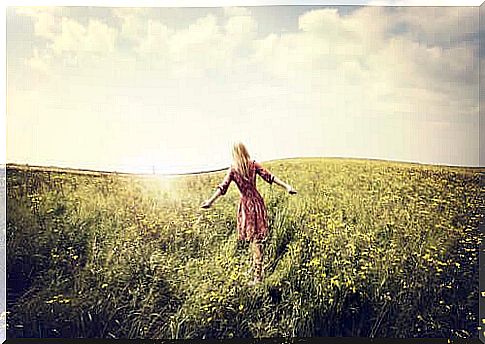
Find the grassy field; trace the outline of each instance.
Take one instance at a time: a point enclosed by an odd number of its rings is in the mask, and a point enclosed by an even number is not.
[[[259,189],[268,207],[271,233],[265,248],[266,279],[257,287],[246,287],[251,260],[247,244],[236,242],[235,220],[238,192],[235,185],[208,211],[198,207],[215,189],[225,172],[175,177],[82,174],[23,169],[7,166],[7,223],[8,337],[193,338],[324,336],[419,337],[476,337],[478,333],[478,251],[481,238],[478,229],[483,220],[484,200],[479,170],[362,160],[307,159],[273,161],[264,164],[276,175],[292,184],[300,193],[290,197],[281,189],[258,180]]]

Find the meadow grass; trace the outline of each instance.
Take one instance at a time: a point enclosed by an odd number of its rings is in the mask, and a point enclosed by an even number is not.
[[[176,177],[104,175],[88,175],[7,167],[7,274],[8,304],[7,325],[9,337],[190,338],[333,336],[410,337],[476,337],[478,332],[478,257],[484,206],[480,170],[364,160],[311,158],[274,161],[264,164],[276,175],[292,184],[299,193],[291,197],[281,189],[258,180],[258,186],[268,208],[270,231],[264,250],[265,280],[260,286],[248,287],[251,259],[248,244],[236,241],[235,214],[239,195],[235,184],[209,211],[198,208],[223,178],[224,172]]]

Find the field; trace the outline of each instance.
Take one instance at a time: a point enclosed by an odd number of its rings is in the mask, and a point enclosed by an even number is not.
[[[209,211],[198,208],[222,179],[224,172],[173,177],[67,173],[7,166],[7,330],[10,337],[188,338],[275,337],[314,336],[426,337],[466,338],[478,336],[478,256],[484,210],[484,196],[480,170],[363,160],[306,158],[266,162],[265,167],[298,189],[298,195],[290,196],[281,189],[258,180],[258,187],[266,202],[270,219],[270,236],[265,247],[266,280],[258,287],[247,287],[251,258],[247,244],[236,241],[235,216],[238,194],[235,184]]]

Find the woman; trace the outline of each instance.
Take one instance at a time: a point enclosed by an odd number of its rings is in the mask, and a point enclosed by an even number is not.
[[[263,260],[262,243],[266,238],[268,234],[268,224],[266,207],[262,198],[256,188],[256,173],[270,184],[274,183],[286,189],[289,194],[296,194],[296,191],[290,185],[285,183],[272,174],[258,163],[251,159],[245,146],[241,143],[236,143],[233,148],[233,164],[229,169],[222,183],[218,185],[217,189],[211,198],[205,201],[201,206],[203,208],[210,208],[216,199],[226,193],[231,182],[234,181],[239,189],[241,197],[237,212],[237,223],[238,239],[252,242],[254,267],[254,280],[249,284],[253,285],[262,281],[263,267]]]

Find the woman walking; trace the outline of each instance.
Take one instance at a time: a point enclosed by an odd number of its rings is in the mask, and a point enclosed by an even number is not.
[[[210,208],[217,198],[226,194],[228,188],[231,182],[235,182],[240,192],[240,200],[237,212],[237,225],[238,239],[248,241],[252,243],[253,257],[254,279],[249,285],[253,285],[262,281],[263,269],[263,241],[267,238],[268,232],[268,224],[266,207],[262,198],[256,188],[256,174],[270,184],[274,183],[286,189],[289,194],[296,194],[296,191],[288,184],[283,182],[254,160],[251,160],[246,147],[241,143],[236,143],[233,148],[233,164],[229,169],[222,183],[218,185],[217,189],[211,198],[205,201],[201,206],[203,208]]]

